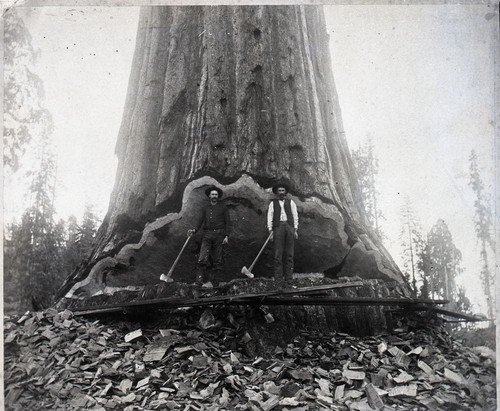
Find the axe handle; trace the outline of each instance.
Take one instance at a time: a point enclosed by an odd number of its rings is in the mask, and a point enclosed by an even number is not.
[[[192,236],[192,234],[189,234],[182,248],[172,266],[167,274],[168,279],[172,274],[173,271],[181,256],[189,241]]]
[[[254,260],[248,270],[251,272],[258,259],[262,253],[270,239],[273,233],[272,230],[265,242],[263,246],[262,247]]]

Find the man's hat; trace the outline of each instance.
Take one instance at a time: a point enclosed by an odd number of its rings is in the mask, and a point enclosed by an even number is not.
[[[218,195],[218,198],[221,198],[223,195],[223,191],[219,188],[215,186],[212,186],[205,190],[205,193],[208,198],[209,197],[212,190],[213,191],[217,191]]]
[[[289,191],[289,186],[287,184],[281,183],[276,183],[272,188],[273,193],[277,194],[278,187],[279,188],[284,188],[286,191],[287,194]]]

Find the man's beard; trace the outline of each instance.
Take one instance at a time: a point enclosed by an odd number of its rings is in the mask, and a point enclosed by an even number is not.
[[[216,199],[211,198],[213,199],[210,200],[211,204],[216,204],[218,200]]]

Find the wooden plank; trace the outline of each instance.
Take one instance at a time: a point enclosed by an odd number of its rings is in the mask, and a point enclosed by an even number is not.
[[[366,375],[364,371],[358,371],[348,370],[344,370],[342,374],[343,377],[352,380],[364,380]]]
[[[414,376],[413,376],[409,374],[402,370],[398,376],[393,378],[396,383],[400,384],[404,384],[415,379]]]
[[[365,393],[367,397],[368,402],[371,407],[376,410],[381,410],[384,408],[384,404],[376,389],[373,384],[370,383],[365,386]]]
[[[126,334],[124,338],[125,342],[129,342],[137,338],[142,336],[142,331],[141,329],[137,329],[137,330],[131,332],[127,334]]]
[[[145,362],[150,362],[159,361],[162,359],[168,348],[168,345],[163,341],[159,341],[151,344],[147,347],[147,350],[143,358],[144,363]]]
[[[403,306],[415,306],[420,305],[420,310],[428,310],[418,299],[388,298],[356,297],[336,297],[332,296],[324,297],[303,297],[297,296],[293,297],[269,296],[264,296],[256,298],[251,298],[243,296],[239,296],[225,302],[228,304],[241,304],[245,303],[249,305],[335,305],[364,305],[375,306],[379,305],[386,306],[396,305]],[[442,302],[434,302],[431,304],[439,304]],[[413,309],[419,310],[418,306]]]
[[[408,305],[401,309],[390,310],[390,312],[399,312],[407,310],[418,311],[429,311],[438,314],[440,314],[459,319],[459,321],[446,321],[449,322],[474,322],[491,321],[491,319],[463,313],[459,313],[435,307],[423,305],[419,305],[411,306],[413,305]],[[446,304],[450,301],[442,300],[435,300],[434,304]]]
[[[309,294],[321,291],[326,291],[334,289],[341,288],[359,287],[365,285],[362,281],[354,281],[350,282],[333,284],[328,284],[316,286],[308,287],[294,288],[290,288],[283,290],[282,294]]]
[[[420,305],[416,310],[426,311],[429,308],[423,306],[417,301],[405,299],[393,298],[379,298],[359,297],[355,298],[341,297],[271,297],[255,295],[250,296],[227,296],[192,299],[183,299],[177,298],[171,299],[149,300],[142,300],[125,303],[121,305],[101,306],[81,310],[74,308],[74,315],[78,316],[105,313],[122,312],[126,313],[138,308],[144,307],[173,308],[215,305],[221,304],[232,305],[323,305],[360,306],[364,305],[371,306],[387,306],[396,305],[403,306]]]
[[[462,385],[466,384],[466,380],[465,379],[461,374],[453,372],[447,368],[444,369],[444,374],[445,378],[457,384]]]
[[[448,310],[437,308],[431,307],[433,308],[429,308],[429,310],[435,313],[445,315],[450,317],[457,318],[468,321],[473,322],[486,321],[490,321],[490,319],[486,318],[482,318],[477,316],[454,312]]]
[[[151,300],[137,300],[95,307],[82,310],[74,309],[73,312],[80,312],[87,311],[89,315],[91,311],[96,313],[100,310],[106,310],[106,312],[117,312],[128,307],[135,307],[141,305],[147,305],[164,304],[181,307],[200,305],[206,305],[193,303],[202,301],[208,304],[222,303],[227,301],[231,301],[236,298],[257,298],[269,296],[293,294],[293,295],[306,294],[318,292],[324,292],[337,288],[356,287],[364,285],[362,281],[354,281],[345,283],[327,284],[317,286],[296,288],[290,288],[279,290],[275,290],[258,293],[251,293],[210,297],[193,299],[187,299],[184,297],[168,297]],[[180,305],[184,303],[189,305]]]
[[[389,394],[388,392],[389,397],[407,396],[408,397],[416,397],[417,393],[417,386],[414,384],[409,384],[411,385],[397,386],[389,390]]]
[[[173,308],[202,306],[223,304],[232,305],[347,305],[368,305],[372,306],[383,305],[388,306],[392,305],[410,307],[414,310],[429,310],[428,304],[442,304],[448,302],[443,300],[400,298],[389,297],[385,298],[359,297],[352,298],[348,297],[338,297],[330,295],[321,297],[308,295],[312,293],[325,292],[332,289],[344,287],[359,286],[364,283],[360,282],[343,283],[300,288],[291,288],[283,290],[276,290],[259,293],[217,296],[193,299],[182,297],[170,297],[151,300],[138,300],[122,303],[83,309],[74,308],[74,315],[89,315],[110,313],[123,311],[124,313],[143,307]]]
[[[322,294],[330,290],[340,288],[359,287],[365,284],[361,281],[354,281],[352,282],[341,283],[331,284],[326,284],[317,286],[294,288],[292,287],[279,290],[275,290],[256,293],[238,294],[227,297],[238,298],[246,298],[263,297],[285,295],[298,295],[320,293]]]
[[[343,384],[338,386],[337,386],[335,390],[334,397],[337,401],[341,400],[344,396],[345,385]]]
[[[417,366],[428,375],[432,375],[434,374],[434,370],[426,363],[424,361],[418,360]]]

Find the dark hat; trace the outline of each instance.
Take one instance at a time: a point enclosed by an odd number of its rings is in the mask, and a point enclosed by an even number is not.
[[[205,191],[206,196],[208,197],[210,196],[210,192],[215,190],[216,191],[218,192],[218,198],[221,198],[223,195],[223,191],[219,188],[215,186],[208,187]]]
[[[272,188],[273,193],[277,194],[278,187],[279,188],[285,188],[287,194],[289,191],[289,186],[287,184],[281,183],[276,183]]]

